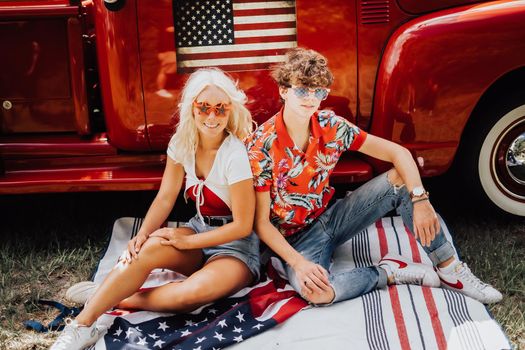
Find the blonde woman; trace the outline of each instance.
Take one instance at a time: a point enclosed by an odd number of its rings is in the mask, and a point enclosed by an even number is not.
[[[220,298],[231,294],[248,285],[259,277],[258,240],[252,229],[255,206],[255,197],[249,160],[242,139],[251,131],[252,123],[250,114],[244,105],[246,96],[227,75],[217,69],[201,69],[190,76],[183,91],[180,107],[180,121],[176,132],[169,143],[167,161],[159,192],[150,207],[138,234],[129,242],[127,250],[120,261],[100,286],[93,286],[93,292],[83,310],[76,318],[68,324],[51,349],[81,349],[96,342],[100,335],[96,325],[97,318],[113,306],[162,312],[187,312]],[[184,228],[159,228],[170,213],[185,180],[184,196],[195,200],[197,214]],[[172,283],[143,292],[136,292],[154,268],[167,268],[184,274],[189,277],[180,283]]]

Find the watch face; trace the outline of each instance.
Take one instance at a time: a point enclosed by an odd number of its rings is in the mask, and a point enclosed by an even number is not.
[[[413,195],[415,196],[419,196],[423,195],[424,191],[424,188],[422,187],[415,187],[412,191]]]

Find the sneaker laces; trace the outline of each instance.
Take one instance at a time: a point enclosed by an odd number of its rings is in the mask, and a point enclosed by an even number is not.
[[[420,273],[410,272],[402,270],[399,270],[394,273],[394,280],[398,285],[398,282],[411,284],[420,285],[422,284],[424,276],[424,272]]]
[[[483,282],[473,274],[467,264],[463,262],[459,262],[454,269],[454,270],[461,279],[464,279],[472,284],[476,288],[481,290],[485,288],[487,284]]]

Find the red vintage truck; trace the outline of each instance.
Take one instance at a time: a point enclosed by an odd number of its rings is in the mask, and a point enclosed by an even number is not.
[[[0,194],[13,193],[157,189],[160,181],[167,143],[177,122],[177,99],[188,73],[200,67],[217,66],[230,72],[249,96],[249,108],[259,124],[280,108],[277,88],[268,75],[268,67],[280,60],[287,49],[297,46],[312,48],[327,56],[336,78],[330,96],[323,104],[368,131],[401,144],[410,149],[426,177],[453,171],[466,190],[452,195],[463,198],[476,193],[508,213],[525,216],[525,1],[419,0],[299,0],[295,1],[213,0],[22,0],[0,2]],[[364,182],[385,169],[385,165],[356,155],[346,155],[334,170],[334,182]]]

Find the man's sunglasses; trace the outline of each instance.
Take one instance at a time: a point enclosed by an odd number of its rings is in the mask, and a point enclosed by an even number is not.
[[[201,102],[194,101],[193,106],[198,109],[200,114],[201,113],[207,115],[211,114],[213,111],[216,117],[225,117],[227,116],[227,112],[231,109],[231,104],[220,103],[215,105],[212,105],[208,103],[203,101]]]
[[[294,91],[295,95],[299,98],[304,98],[308,97],[310,93],[313,93],[316,98],[321,101],[326,99],[330,91],[330,89],[326,88],[311,88],[300,86],[294,86],[292,85],[291,89]]]

